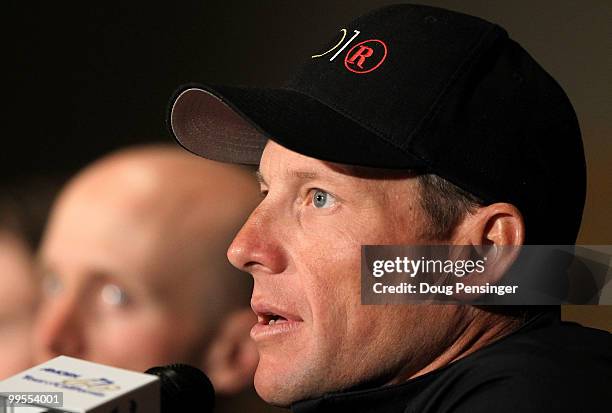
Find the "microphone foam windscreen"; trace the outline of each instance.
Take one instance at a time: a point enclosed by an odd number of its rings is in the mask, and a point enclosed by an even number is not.
[[[160,380],[161,413],[177,412],[182,411],[196,411],[204,413],[212,412],[214,407],[215,393],[212,384],[206,375],[200,370],[194,367],[183,364],[174,364],[166,366],[149,368],[145,373],[152,374],[158,376]]]

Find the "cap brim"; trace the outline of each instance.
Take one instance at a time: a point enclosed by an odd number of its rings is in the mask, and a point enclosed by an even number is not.
[[[178,90],[171,101],[168,122],[172,133],[181,146],[198,155],[217,161],[254,165],[258,164],[266,142],[270,139],[291,150],[317,159],[344,164],[380,168],[411,169],[424,167],[425,163],[413,155],[392,145],[383,137],[315,99],[304,94],[288,88],[275,89],[189,85]]]

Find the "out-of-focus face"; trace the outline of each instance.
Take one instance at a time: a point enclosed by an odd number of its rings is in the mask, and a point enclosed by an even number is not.
[[[196,167],[181,167],[182,163],[201,161],[180,158],[175,165],[154,165],[149,168],[131,167],[109,173],[93,173],[62,196],[55,208],[40,251],[40,271],[42,275],[43,297],[37,325],[37,358],[42,361],[59,354],[65,354],[115,366],[142,371],[154,365],[181,362],[200,365],[203,351],[210,339],[223,304],[220,300],[223,294],[218,288],[218,274],[227,274],[228,264],[224,252],[235,230],[229,234],[227,226],[232,221],[223,215],[223,210],[231,217],[237,215],[233,203],[240,204],[241,200],[229,197],[228,192],[216,187],[222,181],[230,189],[232,182],[225,182],[223,176],[208,176]],[[180,175],[166,179],[173,171]]]
[[[188,278],[189,264],[181,261],[182,255],[177,246],[167,245],[167,238],[135,217],[123,217],[121,211],[110,211],[103,205],[81,205],[76,205],[55,223],[41,251],[41,266],[43,295],[38,332],[40,346],[38,355],[41,361],[58,354],[67,354],[107,364],[142,370],[162,361],[175,361],[190,356],[201,343],[202,319],[191,314],[202,306],[190,295],[204,292],[193,279]],[[176,287],[181,293],[172,294]]]
[[[25,242],[15,235],[7,231],[0,231],[0,380],[32,366],[32,354],[31,345],[33,341],[32,334],[33,315],[36,297],[36,290],[32,273],[33,257]]]
[[[341,167],[298,154],[270,141],[265,148],[260,165],[263,199],[234,240],[228,251],[229,260],[236,266],[251,273],[254,279],[252,305],[260,320],[250,332],[259,349],[260,360],[255,377],[255,385],[260,396],[270,403],[283,405],[368,382],[388,383],[403,375],[410,376],[434,359],[445,344],[451,342],[455,334],[450,326],[457,321],[459,310],[453,306],[364,306],[360,304],[360,246],[364,244],[423,244],[427,233],[426,220],[419,204],[417,180],[398,173],[390,173],[374,178],[349,172]]]

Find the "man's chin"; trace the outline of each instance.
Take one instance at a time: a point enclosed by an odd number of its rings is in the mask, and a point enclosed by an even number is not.
[[[286,382],[281,382],[277,376],[274,380],[270,380],[269,377],[261,377],[262,375],[256,372],[254,380],[254,386],[257,393],[266,403],[276,406],[283,407],[288,407],[297,400],[292,395],[292,390]]]
[[[299,401],[316,397],[304,377],[304,370],[295,365],[293,361],[288,360],[286,366],[291,367],[291,371],[272,368],[266,365],[265,360],[260,359],[260,362],[255,374],[254,381],[254,386],[257,393],[264,401],[272,405],[283,407],[288,407],[292,404]]]

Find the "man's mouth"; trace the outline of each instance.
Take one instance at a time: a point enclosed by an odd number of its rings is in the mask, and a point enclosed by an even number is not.
[[[277,337],[294,331],[303,321],[300,317],[282,309],[279,307],[260,302],[252,302],[252,306],[253,310],[257,316],[257,322],[251,330],[251,336],[253,340],[258,341],[266,338]]]
[[[285,318],[277,314],[269,313],[271,314],[266,314],[258,315],[258,324],[265,325],[272,325],[289,322],[286,318]]]

